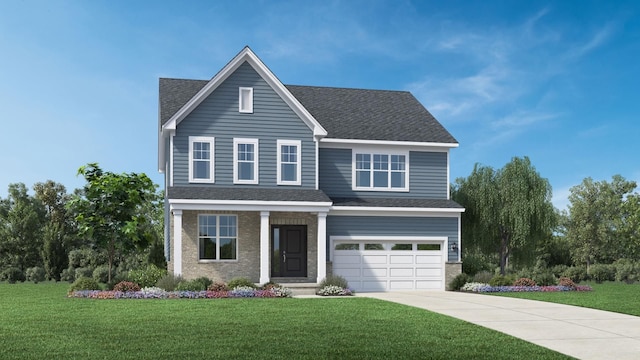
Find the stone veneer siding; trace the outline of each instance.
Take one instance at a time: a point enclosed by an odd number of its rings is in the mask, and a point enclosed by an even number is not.
[[[458,275],[462,273],[462,262],[447,262],[445,265],[445,289],[448,290],[450,282]]]
[[[182,218],[183,227],[182,234],[182,276],[186,279],[193,279],[198,277],[205,276],[215,281],[228,281],[236,277],[244,277],[259,283],[260,273],[260,212],[204,211],[183,211]],[[237,260],[213,261],[199,261],[198,256],[198,214],[213,214],[236,215],[238,219]],[[307,277],[315,280],[317,273],[317,218],[315,214],[292,212],[270,212],[270,225],[307,225]],[[173,216],[171,216],[170,233],[172,237],[171,242],[171,260],[167,263],[169,272],[173,272],[173,261],[175,252],[173,234],[174,229]]]

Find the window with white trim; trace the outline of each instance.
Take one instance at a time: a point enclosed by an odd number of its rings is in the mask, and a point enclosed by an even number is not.
[[[387,153],[375,152],[353,151],[353,190],[360,190],[399,191],[409,191],[407,172],[408,153]]]
[[[189,182],[212,183],[214,182],[214,137],[189,137]]]
[[[234,175],[234,183],[239,184],[258,184],[258,139],[254,139],[234,138],[234,163],[233,167]]]
[[[237,260],[237,219],[236,215],[222,215],[200,214],[198,217],[198,236],[199,260]]]
[[[253,113],[253,88],[249,87],[239,87],[239,113]]]
[[[277,140],[277,185],[301,185],[301,140]]]

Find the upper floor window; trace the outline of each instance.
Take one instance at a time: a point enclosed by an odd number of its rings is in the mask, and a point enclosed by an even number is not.
[[[247,87],[239,87],[239,112],[244,113],[253,113],[253,88]]]
[[[189,137],[189,181],[193,182],[214,183],[214,137]]]
[[[254,139],[234,138],[234,162],[233,166],[234,176],[234,183],[243,184],[258,184],[258,139]]]
[[[408,153],[391,153],[369,152],[354,151],[353,178],[353,186],[354,190],[369,190],[392,191],[408,191],[407,166]]]
[[[297,140],[277,140],[277,184],[282,185],[301,185],[301,141]]]
[[[202,214],[198,216],[198,234],[199,260],[237,260],[237,217],[234,215],[216,215]]]

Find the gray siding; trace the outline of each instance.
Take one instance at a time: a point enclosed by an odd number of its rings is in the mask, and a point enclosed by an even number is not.
[[[402,197],[442,199],[447,199],[447,152],[423,152],[411,151],[409,155],[409,192],[360,191],[352,191],[352,149],[339,149],[321,148],[319,154],[319,186],[329,197]]]
[[[306,125],[256,72],[248,63],[244,63],[232,74],[205,100],[177,126],[174,142],[174,186],[188,185],[188,136],[215,136],[215,183],[206,186],[267,187],[287,187],[277,184],[277,152],[276,143],[277,139],[302,140],[302,186],[291,186],[297,188],[315,188],[315,145],[312,132]],[[259,185],[233,185],[233,141],[234,138],[259,138]],[[252,114],[240,113],[238,109],[239,87],[254,87],[254,105]]]
[[[458,218],[454,217],[385,217],[363,216],[327,216],[327,254],[330,254],[330,236],[387,236],[391,237],[396,236],[444,236],[448,237],[448,248],[450,249],[452,243],[457,243],[458,239]],[[450,251],[448,261],[456,262],[458,254]]]

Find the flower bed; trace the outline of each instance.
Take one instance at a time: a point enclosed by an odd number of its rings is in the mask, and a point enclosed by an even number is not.
[[[481,283],[466,283],[461,289],[461,291],[481,293],[502,292],[552,292],[575,291],[592,291],[591,287],[587,285],[577,285],[573,287],[569,286],[497,286],[490,286],[489,284]]]
[[[351,289],[338,286],[334,285],[328,285],[319,290],[317,294],[321,296],[351,296],[353,295],[353,291]]]
[[[292,297],[291,289],[279,287],[274,287],[264,290],[255,289],[248,287],[239,287],[232,290],[226,291],[168,291],[158,288],[144,288],[139,291],[111,291],[89,290],[73,291],[68,294],[68,297],[75,298],[106,299],[205,299],[228,298],[275,298]]]

